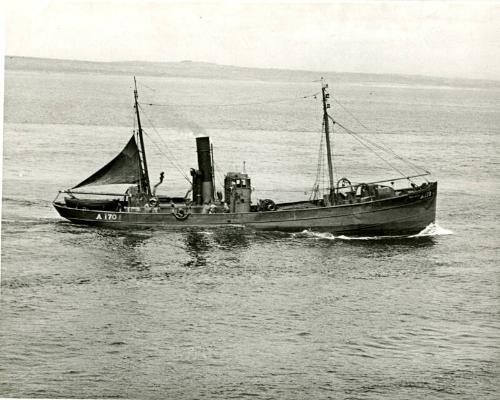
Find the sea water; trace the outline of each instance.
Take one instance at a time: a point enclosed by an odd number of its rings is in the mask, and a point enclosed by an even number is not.
[[[0,397],[252,398],[451,399],[494,399],[498,396],[500,347],[498,239],[500,88],[486,85],[427,85],[417,79],[407,85],[394,85],[391,80],[341,82],[329,81],[331,93],[345,108],[332,101],[331,112],[340,123],[360,132],[365,130],[352,115],[372,131],[367,136],[432,171],[439,183],[437,222],[418,235],[395,237],[353,237],[307,231],[295,233],[257,232],[237,227],[170,232],[159,229],[118,231],[74,225],[60,218],[50,204],[59,190],[72,187],[109,161],[126,144],[134,126],[132,77],[114,72],[6,69],[3,171],[0,355]],[[268,198],[278,202],[308,199],[315,179],[321,127],[321,103],[313,96],[321,87],[308,78],[288,80],[278,79],[218,79],[169,76],[138,76],[140,102],[160,105],[141,104],[152,184],[164,170],[166,178],[158,192],[182,197],[190,186],[183,175],[196,165],[195,136],[207,134],[213,138],[218,187],[225,172],[246,170],[252,180],[254,200]],[[361,182],[399,175],[334,125],[333,139],[335,176]]]

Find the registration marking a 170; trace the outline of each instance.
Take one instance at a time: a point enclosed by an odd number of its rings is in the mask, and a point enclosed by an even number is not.
[[[118,218],[117,214],[113,213],[104,213],[102,217],[101,214],[102,213],[98,213],[96,217],[96,220],[117,220]]]

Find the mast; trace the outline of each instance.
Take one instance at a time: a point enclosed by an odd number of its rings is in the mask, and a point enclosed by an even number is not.
[[[213,146],[212,142],[210,146],[211,154],[212,173],[212,198],[215,199],[215,172],[214,157],[213,150]]]
[[[151,195],[151,191],[147,166],[145,150],[143,138],[143,133],[140,118],[138,103],[138,94],[137,90],[136,79],[134,75],[134,97],[135,103],[134,105],[136,112],[138,127],[138,133],[140,145],[140,153],[142,162],[143,174],[143,181],[141,181],[141,189],[145,191],[147,195]]]
[[[324,114],[323,115],[325,131],[326,143],[327,155],[329,178],[329,184],[330,189],[329,198],[330,202],[333,202],[334,185],[333,166],[332,158],[330,141],[329,122],[329,118],[327,110],[331,105],[326,102],[329,97],[329,93],[327,93],[328,85],[323,82],[323,78],[321,78],[322,82],[322,96],[323,110]]]

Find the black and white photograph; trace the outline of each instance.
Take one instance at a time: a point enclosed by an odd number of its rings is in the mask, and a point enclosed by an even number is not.
[[[47,399],[371,399],[492,400],[500,397],[500,1],[305,1],[31,0],[7,0],[1,7],[2,40],[0,68],[3,121],[1,171],[0,398]]]

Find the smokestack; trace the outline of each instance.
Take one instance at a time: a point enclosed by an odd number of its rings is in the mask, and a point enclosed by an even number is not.
[[[213,194],[212,167],[210,146],[210,142],[209,137],[197,137],[196,140],[198,160],[198,166],[201,173],[202,187],[202,196],[203,202],[213,201]]]

